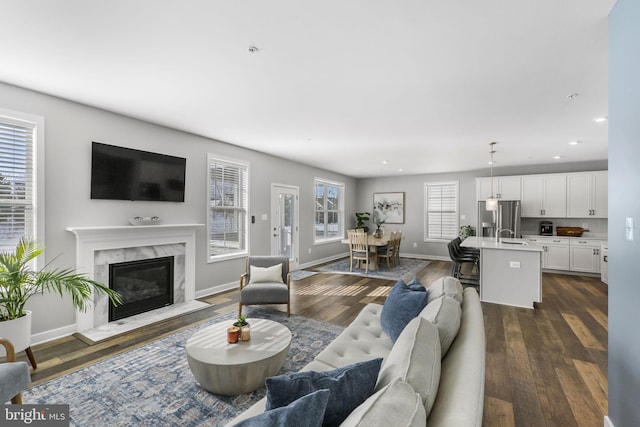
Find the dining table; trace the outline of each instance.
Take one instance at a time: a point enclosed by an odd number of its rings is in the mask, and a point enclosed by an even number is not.
[[[372,253],[377,253],[377,248],[386,246],[389,242],[390,237],[390,233],[377,237],[372,234],[367,234],[367,243]],[[377,258],[374,258],[374,261],[371,266],[373,270],[377,270],[378,268]],[[350,244],[349,238],[345,239],[341,239],[341,243],[346,244]]]

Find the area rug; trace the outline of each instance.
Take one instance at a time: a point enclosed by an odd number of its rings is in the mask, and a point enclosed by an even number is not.
[[[314,275],[318,273],[310,271],[302,270],[296,270],[291,272],[291,279],[294,280],[301,280],[303,279]]]
[[[264,387],[254,392],[238,396],[223,396],[212,394],[199,386],[189,369],[185,351],[186,341],[194,332],[218,321],[232,321],[236,313],[225,315],[98,363],[34,387],[23,393],[23,402],[31,404],[70,404],[71,426],[222,426],[266,395]],[[288,373],[297,371],[307,364],[344,329],[338,326],[292,314],[288,319],[284,313],[262,307],[247,307],[245,314],[249,317],[265,318],[282,323],[290,329],[293,335],[289,354],[280,373]]]
[[[316,268],[317,271],[345,274],[351,274],[375,278],[395,280],[402,279],[406,281],[412,280],[420,270],[428,265],[431,261],[409,258],[401,258],[399,264],[390,268],[386,268],[386,263],[380,262],[378,270],[369,270],[367,274],[364,268],[359,269],[354,265],[353,270],[349,272],[349,258],[344,258],[337,261]]]

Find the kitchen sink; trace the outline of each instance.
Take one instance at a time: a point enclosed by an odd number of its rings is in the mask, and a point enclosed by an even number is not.
[[[528,242],[522,239],[510,238],[503,238],[499,240],[499,243],[508,245],[521,246],[528,246]]]

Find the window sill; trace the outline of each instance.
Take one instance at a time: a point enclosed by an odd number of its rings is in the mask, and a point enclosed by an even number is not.
[[[338,237],[340,238],[336,238],[321,240],[314,241],[314,246],[324,245],[325,244],[336,243],[336,242],[340,243],[344,238],[345,237]]]
[[[208,263],[213,263],[227,261],[231,260],[236,259],[246,258],[249,255],[248,252],[243,252],[241,253],[237,253],[225,255],[209,256],[207,262]]]

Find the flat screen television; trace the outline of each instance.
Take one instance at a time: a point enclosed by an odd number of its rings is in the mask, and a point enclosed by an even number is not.
[[[186,159],[178,157],[128,148],[93,142],[92,147],[91,188],[91,199],[184,202]]]

